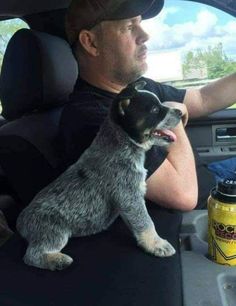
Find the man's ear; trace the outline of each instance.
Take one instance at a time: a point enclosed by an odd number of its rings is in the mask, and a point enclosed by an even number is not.
[[[79,34],[79,39],[80,43],[85,50],[91,55],[93,56],[97,56],[99,53],[97,47],[97,45],[95,33],[94,33],[91,31],[83,29]]]
[[[119,112],[123,117],[125,114],[125,112],[130,103],[130,99],[123,99],[119,101]]]

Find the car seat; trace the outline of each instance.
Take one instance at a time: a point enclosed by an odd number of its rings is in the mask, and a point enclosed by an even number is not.
[[[63,106],[67,102],[77,77],[77,64],[73,56],[70,48],[66,41],[58,37],[44,33],[26,29],[21,29],[13,35],[7,47],[3,62],[0,80],[0,99],[2,102],[2,115],[9,122],[0,128],[0,165],[5,175],[5,179],[12,188],[17,200],[18,205],[24,206],[28,204],[35,194],[57,176],[61,171],[60,158],[56,143],[57,131]]]

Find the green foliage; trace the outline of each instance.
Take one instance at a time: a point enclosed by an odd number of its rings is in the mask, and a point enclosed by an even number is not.
[[[208,46],[207,50],[198,49],[194,51],[190,51],[185,55],[183,65],[183,69],[184,75],[187,75],[191,70],[196,69],[203,68],[207,68],[208,78],[211,79],[219,78],[226,75],[236,71],[236,61],[233,60],[226,56],[224,52],[222,43],[220,43],[212,47]]]
[[[0,24],[0,72],[1,70],[1,66],[4,53],[9,40],[16,31],[22,28],[28,28],[28,26],[23,20],[19,19],[10,19],[12,20],[1,21]]]

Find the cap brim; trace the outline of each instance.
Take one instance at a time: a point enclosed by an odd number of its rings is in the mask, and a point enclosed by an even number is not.
[[[164,0],[155,0],[157,1],[153,1],[153,2],[149,8],[148,7],[147,11],[142,14],[141,14],[143,19],[147,19],[152,18],[159,14],[162,9],[164,5]]]
[[[116,19],[126,19],[135,17],[141,15],[143,20],[144,19],[148,19],[156,16],[162,9],[164,5],[164,0],[127,0],[116,10],[111,14],[109,19],[115,20]]]

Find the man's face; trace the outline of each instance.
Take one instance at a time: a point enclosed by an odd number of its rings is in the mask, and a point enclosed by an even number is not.
[[[122,85],[126,85],[136,80],[146,72],[147,68],[146,57],[147,50],[145,43],[149,37],[144,31],[141,26],[141,17],[139,16],[134,18],[118,21],[105,21],[101,23],[101,37],[98,43],[99,59],[106,75],[110,77],[112,81],[118,82]]]

